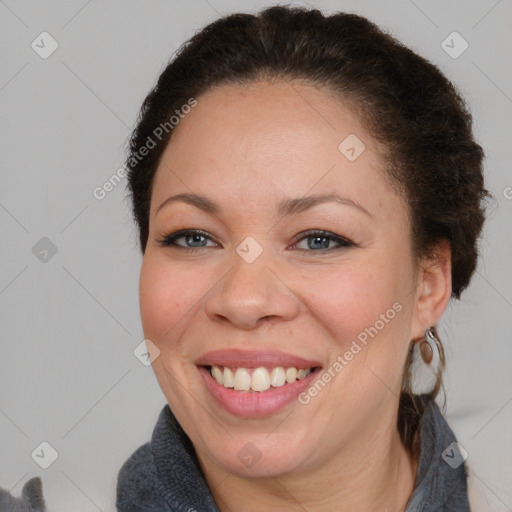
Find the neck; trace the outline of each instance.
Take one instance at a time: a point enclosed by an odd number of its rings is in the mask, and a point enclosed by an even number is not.
[[[411,458],[400,440],[395,420],[395,428],[387,429],[387,435],[382,431],[368,439],[364,439],[360,436],[340,453],[335,454],[316,468],[308,471],[276,475],[257,479],[240,476],[224,471],[207,458],[203,458],[198,454],[201,466],[220,512],[233,512],[241,510],[252,512],[264,510],[273,511],[295,511],[314,510],[318,512],[347,512],[355,510],[359,512],[388,511],[397,512],[404,511],[414,488],[417,465]]]

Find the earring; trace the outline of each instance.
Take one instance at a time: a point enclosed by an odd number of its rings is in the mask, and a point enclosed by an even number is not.
[[[444,351],[441,343],[437,336],[436,328],[433,326],[426,329],[423,338],[416,338],[412,340],[411,364],[408,369],[409,389],[415,394],[426,394],[430,393],[437,388],[440,376],[444,367]]]
[[[430,326],[425,332],[425,339],[421,342],[419,347],[421,356],[423,360],[426,364],[430,365],[433,359],[434,355],[434,348],[439,354],[440,350],[440,342],[436,335],[434,328]]]

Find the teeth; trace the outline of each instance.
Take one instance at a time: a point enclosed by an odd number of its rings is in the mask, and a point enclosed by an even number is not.
[[[297,372],[297,380],[299,380],[303,378],[308,374],[305,369],[299,369]]]
[[[221,367],[213,365],[210,372],[213,378],[221,385],[227,388],[233,388],[238,391],[249,391],[264,392],[271,388],[281,387],[287,383],[292,383],[305,377],[311,373],[311,369],[298,369],[294,367],[277,367],[270,370],[264,367],[259,367],[252,370],[240,367],[234,372],[228,367]]]
[[[221,385],[228,388],[233,388],[234,386],[234,375],[230,368],[226,367],[227,368],[224,368],[223,378],[223,382],[220,382]]]
[[[296,381],[297,377],[297,369],[293,367],[289,367],[286,371],[286,382],[288,383],[292,383]]]
[[[275,387],[279,387],[285,384],[286,380],[285,373],[285,371],[283,367],[278,367],[273,369],[270,377],[271,379],[271,386]]]
[[[240,391],[248,391],[251,386],[251,377],[248,371],[244,368],[237,368],[234,377],[234,389]],[[223,381],[221,384],[223,385]]]
[[[268,372],[265,368],[261,367],[257,368],[253,371],[251,382],[251,389],[254,391],[260,391],[258,392],[269,390],[271,382],[270,381],[270,376]]]
[[[221,369],[217,366],[213,366],[212,369],[212,375],[218,383],[222,385],[223,383],[223,374]]]

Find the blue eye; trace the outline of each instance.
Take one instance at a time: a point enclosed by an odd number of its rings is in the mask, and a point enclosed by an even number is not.
[[[160,245],[165,247],[170,246],[174,246],[185,249],[194,249],[206,247],[213,247],[206,245],[208,241],[212,242],[214,247],[218,245],[211,238],[208,233],[201,230],[181,230],[174,233],[164,236],[164,238],[158,241]],[[182,239],[184,240],[184,245],[176,242]]]
[[[354,243],[347,239],[329,232],[320,230],[313,230],[313,231],[302,233],[300,237],[293,247],[302,250],[311,250],[316,252],[320,250],[327,251],[354,246]],[[306,240],[306,247],[298,247],[299,243],[301,243]],[[333,247],[330,245],[333,241],[337,246]]]

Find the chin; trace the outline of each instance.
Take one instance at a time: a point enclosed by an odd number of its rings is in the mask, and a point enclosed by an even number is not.
[[[298,433],[295,422],[289,421],[290,428],[288,432],[282,430],[282,424],[280,433],[272,433],[278,422],[260,432],[242,434],[231,431],[232,436],[226,433],[222,438],[209,438],[203,446],[207,451],[209,459],[216,465],[229,472],[245,478],[260,478],[277,477],[290,473],[295,473],[307,470],[319,462],[314,460],[315,450],[321,440],[311,437],[311,429],[306,428]],[[285,419],[284,423],[290,420]],[[205,431],[206,436],[209,431]]]

